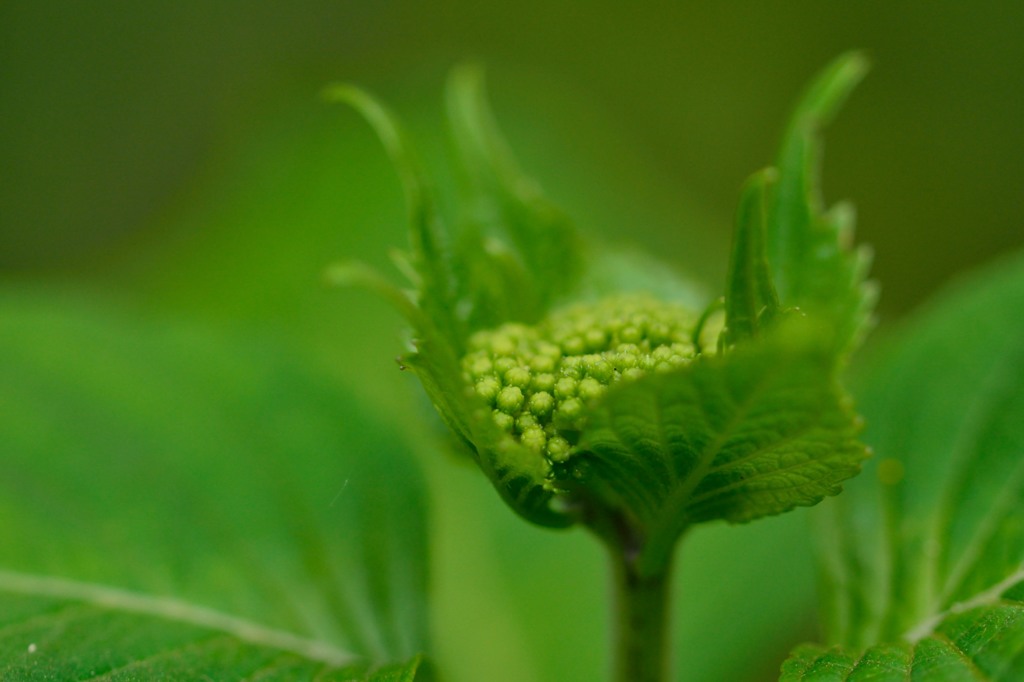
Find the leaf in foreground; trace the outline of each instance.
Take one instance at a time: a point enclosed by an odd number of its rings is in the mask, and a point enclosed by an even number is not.
[[[782,680],[1024,680],[1024,317],[1024,258],[1018,256],[961,285],[919,316],[873,365],[860,396],[868,426],[867,438],[877,453],[866,474],[843,495],[820,509],[826,628],[832,648],[811,646],[799,649],[783,668]]]
[[[77,300],[73,309],[54,298],[8,294],[0,297],[0,434],[4,475],[0,500],[0,679],[104,679],[413,680],[425,646],[425,533],[421,482],[400,441],[361,411],[352,397],[318,379],[289,346],[172,327],[164,323],[130,321]]]

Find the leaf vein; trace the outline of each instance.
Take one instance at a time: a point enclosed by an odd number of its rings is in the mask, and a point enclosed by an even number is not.
[[[30,594],[82,601],[96,606],[122,612],[146,615],[220,631],[248,643],[294,653],[308,659],[335,665],[340,665],[358,660],[361,656],[340,649],[326,642],[302,637],[290,632],[273,629],[249,620],[173,598],[146,595],[108,586],[59,578],[14,572],[0,569],[0,590],[18,594]]]

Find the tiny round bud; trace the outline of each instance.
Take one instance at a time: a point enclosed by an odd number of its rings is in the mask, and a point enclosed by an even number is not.
[[[587,349],[593,352],[601,350],[607,345],[607,337],[604,331],[597,329],[590,329],[584,332],[584,341]]]
[[[621,372],[625,372],[625,371],[636,367],[638,363],[638,358],[636,352],[624,351],[620,350],[615,356],[614,365]]]
[[[577,356],[575,357],[569,357],[565,358],[560,368],[561,376],[579,380],[584,374],[584,370],[581,358]]]
[[[521,389],[516,386],[507,386],[499,392],[496,400],[498,408],[507,413],[514,413],[520,409],[524,400],[524,396]]]
[[[577,389],[577,393],[580,398],[585,401],[590,401],[600,396],[605,391],[605,386],[593,378],[588,377],[580,381]]]
[[[493,362],[494,371],[500,376],[502,376],[510,370],[518,366],[517,361],[511,357],[499,357]]]
[[[574,422],[582,416],[584,408],[583,404],[578,398],[570,398],[561,402],[558,409],[559,418],[567,422]]]
[[[631,324],[631,325],[624,327],[619,333],[619,338],[623,343],[632,344],[637,344],[643,339],[642,334],[639,328]]]
[[[562,343],[563,351],[566,355],[579,355],[585,352],[586,348],[586,345],[583,339],[578,336],[571,336]]]
[[[648,339],[652,345],[661,346],[671,341],[672,331],[668,324],[661,322],[656,322],[648,327]]]
[[[598,356],[594,361],[585,364],[585,370],[587,374],[595,379],[599,382],[606,384],[612,380],[614,376],[614,369],[610,363]]]
[[[539,417],[545,416],[553,410],[555,405],[555,399],[547,392],[539,392],[530,396],[528,403],[528,407],[531,412]]]
[[[567,440],[559,436],[554,436],[547,441],[547,452],[552,461],[559,463],[563,463],[568,460],[571,451],[571,447]]]
[[[504,383],[508,386],[514,386],[524,390],[530,385],[531,377],[530,371],[523,367],[515,367],[504,373]]]
[[[557,361],[562,355],[562,349],[556,344],[546,341],[541,341],[536,346],[536,352],[541,355],[545,356]]]
[[[654,349],[652,353],[652,358],[659,362],[667,361],[671,356],[673,352],[668,346],[662,345]]]
[[[540,374],[534,375],[531,386],[534,391],[551,393],[554,389],[555,383],[555,378],[553,374],[549,373]]]
[[[484,355],[480,355],[472,360],[469,370],[471,375],[474,379],[478,379],[492,372],[493,370],[493,364],[490,358]]]
[[[494,377],[485,377],[477,382],[475,386],[475,390],[478,395],[490,404],[493,404],[501,389],[501,384]]]
[[[496,410],[492,413],[494,421],[501,430],[507,432],[511,432],[515,424],[515,420],[510,414]]]
[[[536,354],[528,359],[528,365],[531,370],[538,373],[551,373],[555,371],[557,364],[557,359],[546,355]]]
[[[694,349],[691,343],[687,341],[688,342],[676,342],[671,345],[672,352],[675,354],[686,357],[692,356]]]
[[[576,395],[577,385],[577,380],[567,377],[563,377],[556,382],[554,388],[555,396],[560,399],[568,398]]]
[[[530,428],[535,428],[539,427],[537,419],[532,413],[524,412],[516,419],[516,429],[521,433]]]
[[[491,351],[496,355],[506,356],[514,354],[516,350],[516,345],[509,336],[503,334],[497,335],[490,342]]]
[[[525,446],[531,450],[538,453],[543,452],[547,443],[547,437],[541,428],[535,426],[525,429],[520,438],[520,442]]]

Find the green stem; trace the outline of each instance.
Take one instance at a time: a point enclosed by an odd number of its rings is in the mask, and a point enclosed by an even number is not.
[[[614,662],[614,682],[664,682],[669,679],[670,662],[667,644],[669,628],[668,623],[671,569],[669,564],[653,575],[640,575],[628,552],[612,547],[614,611],[613,620]]]

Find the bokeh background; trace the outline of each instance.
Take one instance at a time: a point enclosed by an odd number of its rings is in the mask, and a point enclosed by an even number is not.
[[[433,423],[409,377],[396,371],[391,358],[401,350],[396,317],[364,293],[323,289],[319,273],[332,260],[353,257],[385,266],[387,249],[404,242],[401,190],[377,141],[354,113],[322,103],[316,93],[331,80],[354,81],[382,95],[408,122],[423,154],[443,180],[447,152],[440,94],[448,68],[470,58],[486,65],[494,108],[522,163],[585,230],[642,244],[719,288],[737,191],[746,175],[771,162],[790,106],[810,75],[846,48],[866,49],[875,68],[828,132],[824,184],[828,200],[853,199],[859,212],[859,238],[875,247],[883,330],[959,273],[1024,245],[1024,4],[1017,2],[607,2],[326,1],[26,2],[0,3],[0,286],[83,292],[130,311],[291,337],[330,374],[418,437],[434,493],[434,636],[442,669],[454,680],[593,680],[603,675],[604,622],[602,556],[581,533],[557,534],[526,527],[507,512],[477,474],[437,452]],[[789,647],[814,633],[813,562],[802,512],[740,528],[715,526],[692,533],[680,555],[676,655],[691,680],[770,680]]]

